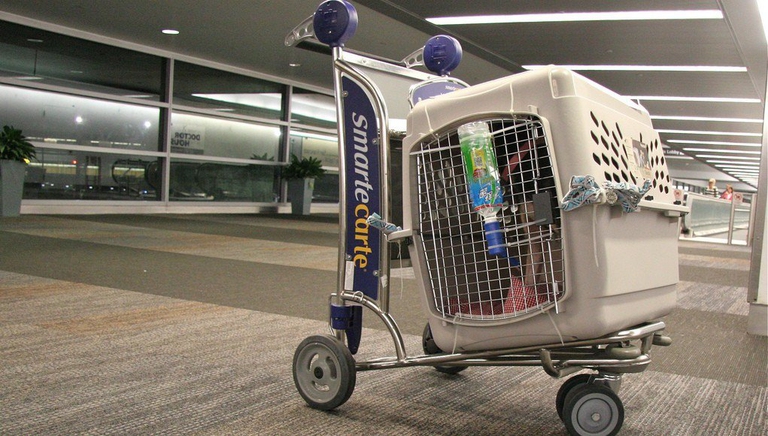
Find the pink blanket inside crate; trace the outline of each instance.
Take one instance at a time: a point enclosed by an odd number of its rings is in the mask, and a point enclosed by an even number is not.
[[[506,296],[503,300],[470,302],[462,301],[458,298],[453,298],[448,301],[447,307],[444,308],[444,314],[452,315],[491,316],[523,312],[530,308],[536,307],[549,301],[546,285],[538,286],[539,289],[529,286],[523,286],[522,280],[517,277],[513,277],[511,286]]]

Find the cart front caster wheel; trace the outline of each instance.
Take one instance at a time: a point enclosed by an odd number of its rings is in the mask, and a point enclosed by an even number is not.
[[[624,410],[622,402],[612,390],[602,385],[584,384],[574,387],[566,396],[563,411],[563,418],[566,428],[571,435],[610,436],[616,435],[622,427],[624,416]]]
[[[424,329],[422,339],[423,350],[426,355],[442,353],[444,352],[435,344],[429,324],[427,324]],[[436,370],[442,373],[453,375],[467,369],[467,366],[435,366]]]
[[[590,374],[578,374],[565,381],[558,390],[556,398],[556,409],[559,417],[563,420],[563,410],[566,397],[571,390],[576,387],[588,383],[591,376]]]
[[[300,394],[310,407],[321,410],[331,410],[345,403],[353,393],[356,381],[356,371],[354,358],[348,348],[335,337],[327,335],[316,335],[307,338],[298,346],[293,359],[293,376],[296,387]]]

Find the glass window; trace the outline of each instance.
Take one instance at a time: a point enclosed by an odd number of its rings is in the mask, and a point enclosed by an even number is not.
[[[329,95],[321,94],[299,88],[293,88],[291,99],[291,121],[295,123],[332,129],[335,129],[337,124],[337,117],[334,97]]]
[[[339,201],[339,160],[338,141],[336,137],[297,130],[291,131],[290,142],[290,153],[295,155],[300,158],[304,158],[313,157],[321,161],[322,165],[326,169],[326,173],[315,181],[315,188],[313,192],[313,201],[322,202],[335,203]]]
[[[0,119],[3,123],[21,129],[30,141],[149,151],[159,151],[159,128],[160,110],[156,108],[118,103],[35,90],[0,85]]]
[[[313,157],[321,161],[322,165],[327,168],[338,168],[340,164],[339,159],[339,147],[337,138],[333,136],[297,130],[292,130],[290,136],[290,153],[296,155],[300,158],[304,158]]]
[[[266,126],[249,123],[181,113],[173,113],[170,132],[171,148],[171,153],[179,153],[243,159],[255,159],[275,162],[280,141],[281,131],[278,126]]]
[[[67,36],[8,22],[0,21],[0,76],[13,77],[18,79],[110,94],[156,101],[160,100],[164,71],[164,60],[160,57]]]
[[[160,188],[159,163],[157,158],[151,157],[72,151],[37,148],[36,159],[27,166],[23,199],[68,199],[91,200],[156,200]]]
[[[231,114],[236,114],[277,120],[283,118],[283,98],[285,86],[275,83],[179,61],[175,61],[174,66],[174,104],[188,106]]]
[[[275,181],[279,166],[264,164],[229,164],[193,161],[174,158],[171,162],[170,179],[170,199],[178,201],[252,202],[275,202],[278,197],[278,193]]]

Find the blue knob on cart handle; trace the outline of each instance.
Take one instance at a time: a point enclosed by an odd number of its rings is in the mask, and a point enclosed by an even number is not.
[[[353,36],[356,30],[358,22],[358,17],[357,12],[353,5],[345,0],[328,0],[321,3],[316,10],[313,17],[313,27],[316,38],[321,42],[332,47],[341,47]]]
[[[423,52],[424,64],[429,70],[441,76],[447,76],[458,67],[463,53],[461,45],[458,40],[450,36],[444,35],[438,35],[429,39],[425,45]]]

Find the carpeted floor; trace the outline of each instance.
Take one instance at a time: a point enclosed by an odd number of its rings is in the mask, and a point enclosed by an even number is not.
[[[355,391],[349,401],[334,412],[320,412],[307,407],[292,385],[291,362],[295,348],[304,337],[326,332],[327,300],[336,285],[337,217],[314,217],[197,215],[193,216],[26,216],[0,219],[0,435],[69,435],[73,434],[320,435],[566,435],[553,403],[561,381],[550,378],[539,368],[471,368],[452,378],[425,367],[358,373]],[[646,372],[625,376],[620,394],[627,414],[621,435],[768,435],[768,339],[746,335],[746,279],[749,267],[748,248],[681,242],[678,309],[665,318],[673,346],[653,349],[653,362]],[[410,267],[392,270],[392,313],[405,334],[409,352],[418,353],[424,320]],[[391,338],[368,316],[360,356],[392,356]]]

